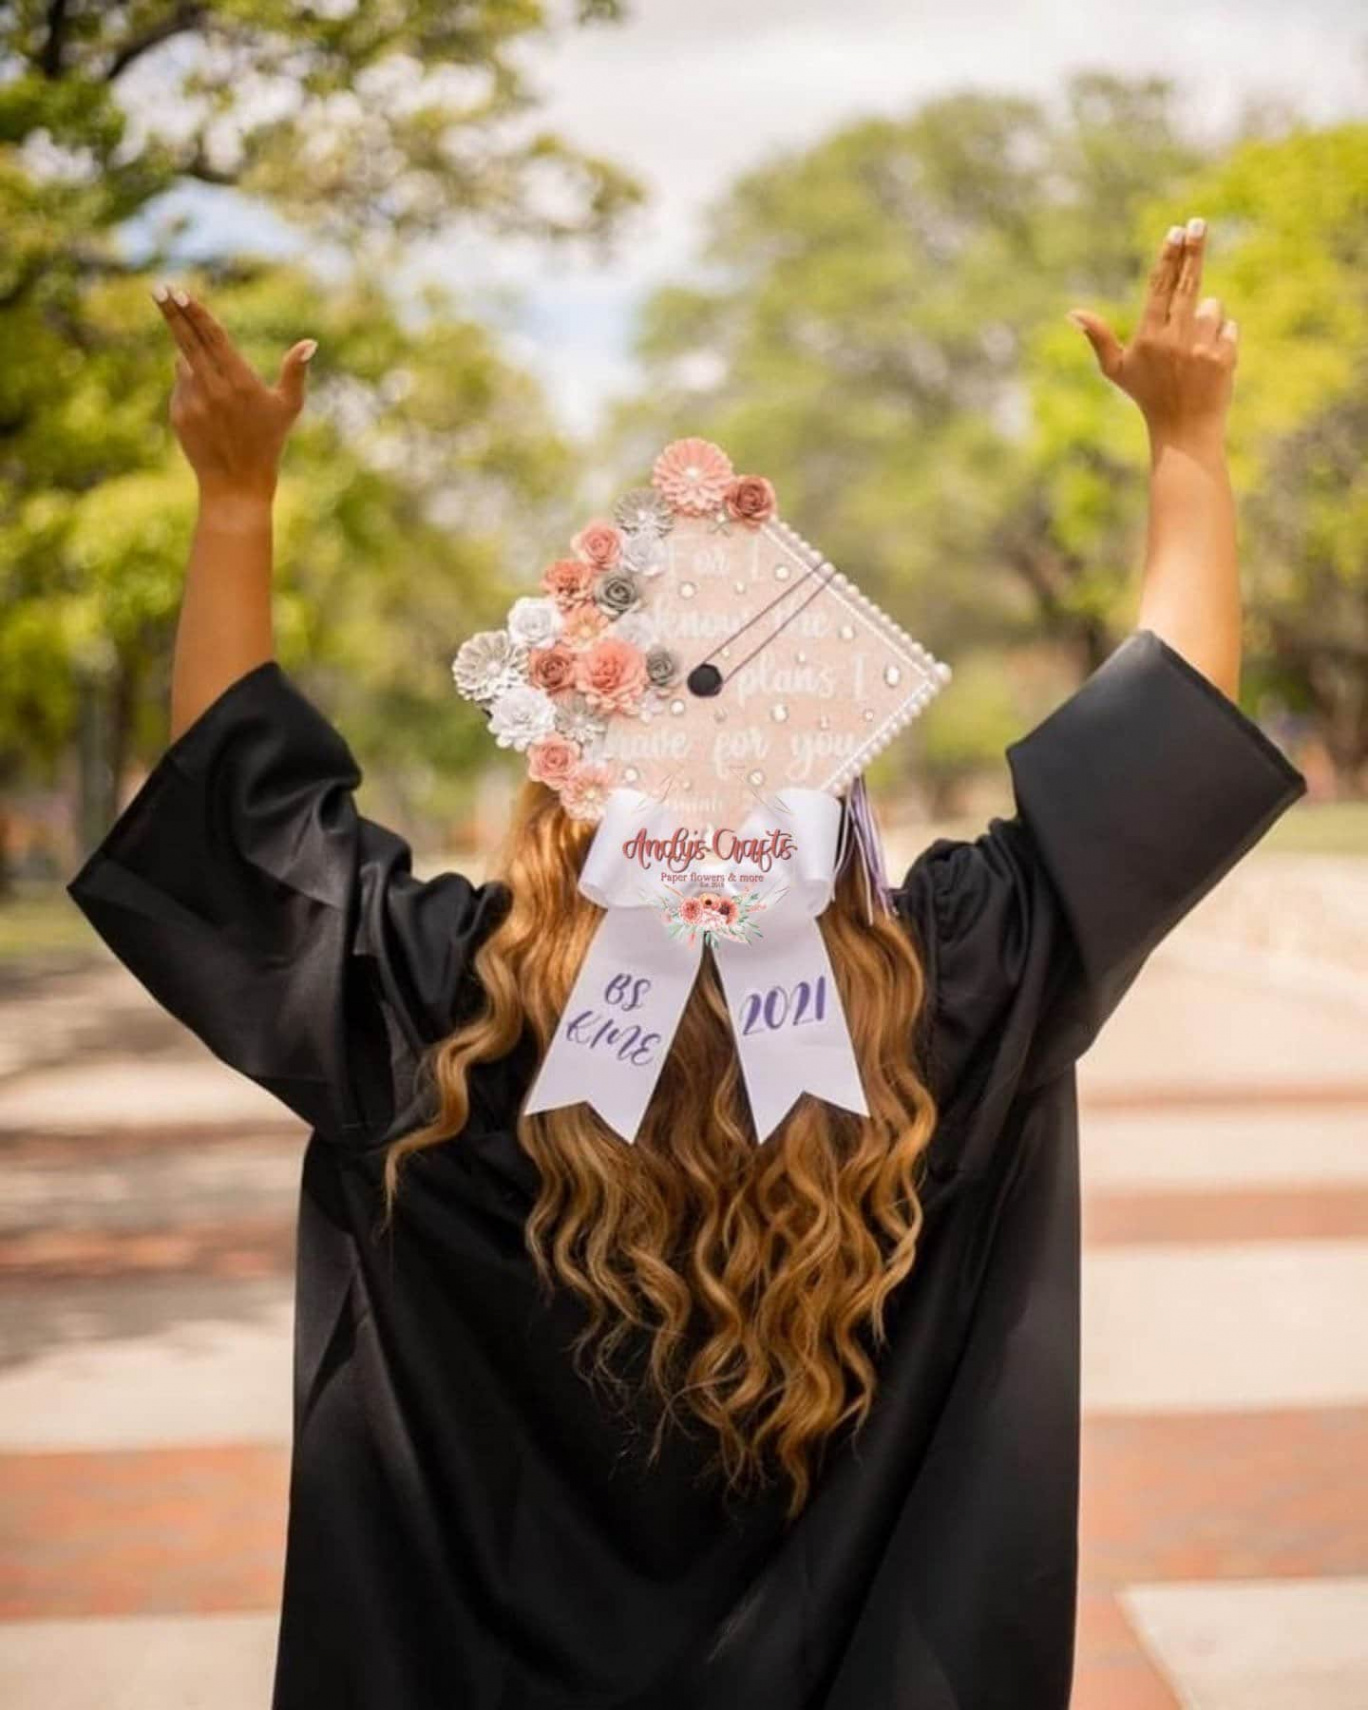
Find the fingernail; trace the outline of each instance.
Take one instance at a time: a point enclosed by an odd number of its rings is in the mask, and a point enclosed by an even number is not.
[[[1187,235],[1194,239],[1200,239],[1204,234],[1206,227],[1205,219],[1198,217],[1192,217],[1187,224]]]
[[[1182,225],[1174,225],[1169,228],[1166,239],[1167,244],[1176,245],[1183,241],[1185,229]]]
[[[151,293],[155,301],[161,303],[165,301],[168,295],[168,288],[164,283],[158,282],[152,289]]]
[[[305,362],[310,361],[318,348],[318,344],[317,340],[311,338],[306,340],[302,348],[301,355],[301,360]]]
[[[176,288],[172,293],[173,300],[180,306],[187,306],[189,299],[187,294],[182,288]]]

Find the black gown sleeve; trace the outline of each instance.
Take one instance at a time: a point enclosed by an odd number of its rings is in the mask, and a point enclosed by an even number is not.
[[[412,1073],[423,1047],[452,1030],[471,996],[470,954],[508,894],[499,883],[477,886],[453,871],[423,882],[411,873],[411,850],[403,838],[358,814],[353,794],[362,774],[345,741],[273,660],[239,677],[166,749],[139,790],[66,889],[104,941],[154,998],[224,1061],[268,1090],[324,1137],[353,1144],[378,1142],[412,1091]]]
[[[1070,1066],[1087,1049],[1156,946],[1307,788],[1300,772],[1240,708],[1157,634],[1136,630],[1064,703],[1006,751],[1017,810],[973,839],[937,839],[915,860],[894,899],[931,959],[930,1049],[946,1086],[977,1059],[997,1082],[1030,1086]]]

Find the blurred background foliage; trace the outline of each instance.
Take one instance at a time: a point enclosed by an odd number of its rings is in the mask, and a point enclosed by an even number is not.
[[[901,117],[858,122],[743,175],[715,206],[697,263],[646,303],[639,330],[640,387],[585,444],[559,426],[538,385],[453,287],[400,304],[387,284],[410,244],[456,230],[610,249],[642,198],[628,171],[538,130],[514,49],[556,22],[539,0],[310,7],[269,0],[133,0],[109,5],[0,3],[0,784],[11,807],[0,833],[11,866],[42,857],[61,865],[97,836],[163,743],[170,653],[195,491],[166,419],[172,354],[148,287],[168,273],[200,291],[264,375],[303,331],[321,341],[278,497],[280,657],[342,725],[384,810],[434,844],[459,835],[476,780],[496,760],[478,715],[450,693],[449,658],[464,635],[492,624],[562,546],[586,498],[641,479],[658,445],[683,432],[702,432],[775,482],[786,515],[957,670],[954,683],[882,772],[952,813],[1010,740],[1105,657],[1132,625],[1144,520],[1144,433],[1132,407],[1103,382],[1066,308],[1091,305],[1129,329],[1157,241],[1172,220],[1200,210],[1215,227],[1207,284],[1243,324],[1233,443],[1249,595],[1247,703],[1326,757],[1321,791],[1351,802],[1368,792],[1368,124],[1315,128],[1284,112],[1250,112],[1231,135],[1197,142],[1167,81],[1079,75],[1050,103],[977,92],[934,99]],[[309,242],[290,260],[230,247],[185,261],[172,225],[151,249],[126,240],[146,212],[188,181],[247,197]],[[15,802],[68,804],[40,835]],[[575,21],[614,25],[618,5],[587,0]]]
[[[1073,681],[1099,664],[1133,625],[1146,502],[1144,429],[1131,404],[1099,379],[1091,351],[1064,311],[1093,306],[1128,334],[1164,228],[1199,209],[1215,227],[1205,284],[1241,322],[1244,335],[1232,440],[1249,603],[1247,681],[1250,702],[1274,702],[1310,725],[1329,750],[1341,792],[1358,796],[1368,782],[1368,549],[1362,475],[1368,340],[1368,125],[1311,130],[1283,117],[1250,115],[1238,135],[1201,149],[1182,133],[1177,92],[1164,81],[1077,76],[1057,108],[974,93],[933,101],[901,122],[861,123],[742,179],[716,210],[697,280],[660,290],[643,315],[639,349],[650,383],[613,421],[624,462],[638,464],[671,424],[686,420],[774,479],[803,531],[957,666],[954,691],[937,699],[923,722],[928,778],[942,798],[1062,691],[1059,677],[1025,668],[1004,676],[1003,658],[1047,645]]]

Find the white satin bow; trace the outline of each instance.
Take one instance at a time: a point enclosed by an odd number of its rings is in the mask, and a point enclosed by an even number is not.
[[[703,949],[701,938],[669,937],[662,919],[662,880],[682,878],[657,864],[648,872],[622,850],[644,827],[647,839],[670,839],[677,825],[675,810],[626,787],[612,792],[581,871],[579,890],[605,910],[524,1108],[527,1114],[587,1101],[625,1141],[635,1140],[698,971]],[[759,859],[737,861],[710,856],[705,869],[759,877],[768,887],[757,938],[747,942],[715,937],[712,946],[733,1028],[758,1140],[765,1141],[804,1091],[863,1115],[868,1109],[835,979],[816,918],[828,905],[834,888],[842,810],[839,800],[817,790],[792,788],[751,812],[737,831],[737,839],[762,841],[771,830],[786,831],[792,839],[792,855],[763,873]]]

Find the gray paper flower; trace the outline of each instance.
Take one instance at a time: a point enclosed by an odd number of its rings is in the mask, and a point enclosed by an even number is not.
[[[630,534],[640,532],[662,536],[672,529],[674,519],[671,507],[661,494],[652,487],[638,487],[624,494],[614,506],[614,519],[623,530]]]
[[[579,743],[586,754],[592,746],[606,732],[606,721],[595,713],[581,695],[576,695],[558,699],[555,705],[555,727],[566,737]]]
[[[646,653],[645,663],[648,680],[656,688],[664,688],[674,681],[678,673],[679,665],[676,655],[664,646],[655,646]]]
[[[469,638],[458,651],[452,663],[453,680],[459,693],[467,699],[484,704],[490,703],[509,690],[526,682],[528,650],[504,629],[479,633]]]
[[[632,574],[618,570],[607,572],[599,577],[593,586],[593,598],[598,607],[611,616],[616,617],[632,610],[640,603],[640,593]]]

